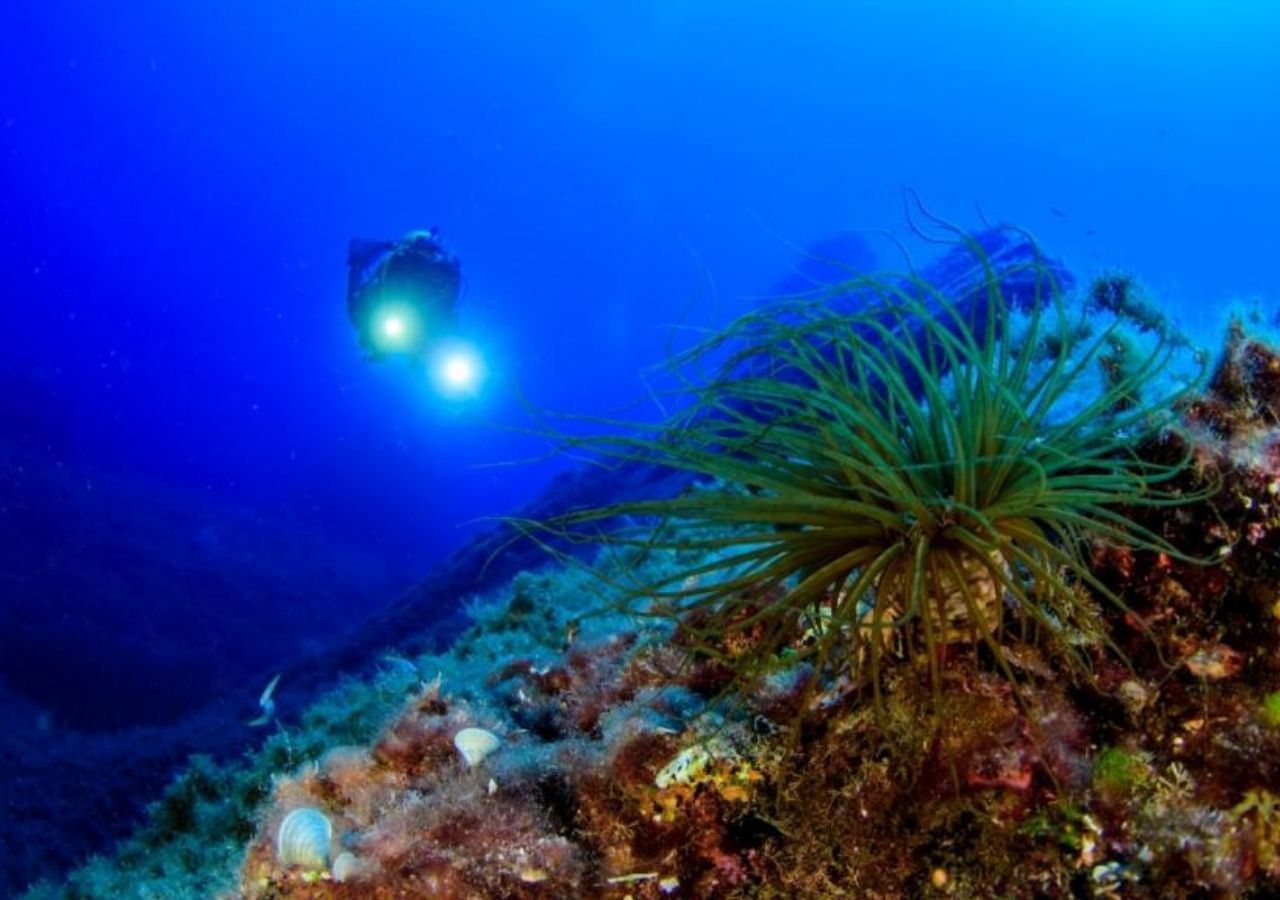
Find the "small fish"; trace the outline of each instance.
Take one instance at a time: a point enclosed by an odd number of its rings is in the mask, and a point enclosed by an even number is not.
[[[566,650],[571,647],[576,639],[580,629],[580,622],[575,618],[569,620],[566,624],[563,646]]]
[[[380,657],[381,661],[386,663],[394,668],[399,669],[411,675],[420,680],[421,674],[415,664],[411,661],[395,653],[387,652]]]
[[[277,673],[265,688],[258,702],[259,706],[262,710],[262,714],[257,718],[245,724],[250,727],[259,727],[267,725],[275,718],[275,704],[273,695],[282,673]]]

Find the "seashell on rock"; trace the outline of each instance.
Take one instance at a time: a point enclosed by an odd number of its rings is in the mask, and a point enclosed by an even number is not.
[[[300,807],[289,813],[280,824],[277,836],[277,859],[282,865],[299,866],[311,871],[327,870],[330,847],[333,833],[332,823],[324,813],[314,807]]]
[[[355,854],[349,851],[344,851],[337,856],[332,864],[331,875],[334,882],[340,883],[348,881],[362,873],[364,869],[362,862]]]
[[[454,745],[463,758],[469,768],[476,766],[499,747],[500,741],[498,737],[486,729],[472,727],[468,727],[457,732],[454,737]]]

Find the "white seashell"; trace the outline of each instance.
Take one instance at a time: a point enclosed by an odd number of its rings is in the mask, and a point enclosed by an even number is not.
[[[363,864],[355,854],[349,851],[344,851],[335,858],[331,870],[331,876],[334,881],[339,883],[347,881],[359,875],[363,870]]]
[[[324,813],[314,807],[301,807],[290,812],[280,824],[277,837],[277,860],[284,865],[296,865],[312,871],[320,871],[328,868],[329,853],[333,830],[330,820]]]
[[[454,744],[469,768],[479,764],[499,747],[500,741],[497,736],[485,729],[472,727],[468,727],[457,732],[454,737]]]

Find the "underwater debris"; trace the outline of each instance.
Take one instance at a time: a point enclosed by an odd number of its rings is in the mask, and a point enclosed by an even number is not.
[[[282,673],[277,673],[266,686],[259,699],[258,704],[262,712],[257,718],[245,724],[249,727],[259,727],[268,725],[276,716],[274,697],[274,693],[281,677]]]

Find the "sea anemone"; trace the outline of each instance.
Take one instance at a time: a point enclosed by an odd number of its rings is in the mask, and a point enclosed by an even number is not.
[[[627,586],[627,611],[671,617],[679,623],[678,638],[731,671],[728,690],[747,688],[782,667],[806,664],[828,684],[833,677],[878,690],[889,657],[925,658],[934,687],[940,689],[943,648],[956,642],[989,647],[1000,670],[1013,679],[1004,649],[1010,640],[1053,640],[1075,664],[1088,662],[1078,637],[1111,643],[1099,623],[1097,599],[1126,611],[1125,602],[1090,572],[1085,558],[1090,540],[1184,558],[1165,538],[1134,520],[1139,510],[1195,500],[1171,485],[1187,461],[1152,462],[1135,450],[1170,426],[1175,409],[1194,381],[1169,378],[1170,362],[1182,346],[1157,332],[1123,367],[1104,365],[1120,324],[1102,328],[1072,310],[1055,274],[1027,237],[1028,259],[996,269],[979,239],[954,230],[954,243],[972,258],[978,282],[961,296],[915,275],[857,277],[816,298],[787,302],[747,316],[673,360],[678,411],[656,424],[639,423],[567,441],[608,461],[655,465],[688,471],[702,483],[678,497],[620,502],[569,513],[538,525],[557,538],[600,540],[613,547],[668,548],[687,562],[659,581]]]

